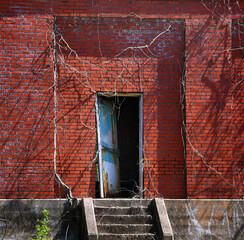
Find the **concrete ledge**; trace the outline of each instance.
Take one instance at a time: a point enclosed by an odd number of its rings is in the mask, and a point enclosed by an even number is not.
[[[36,232],[35,226],[38,219],[42,219],[43,215],[42,210],[48,210],[50,219],[47,225],[51,228],[52,239],[80,240],[80,236],[81,236],[79,223],[81,222],[78,208],[72,208],[70,203],[67,202],[66,199],[0,199],[0,239],[9,240],[23,240],[30,239],[32,235]]]
[[[94,210],[93,202],[92,198],[83,198],[83,208],[85,220],[86,227],[87,237],[88,240],[97,240],[98,238],[98,234],[96,222]]]
[[[190,239],[199,240],[206,239],[239,240],[244,239],[244,200],[236,199],[229,200],[223,199],[154,199],[151,204],[154,211],[154,215],[158,224],[158,228],[161,232],[160,239],[188,240]],[[0,199],[0,239],[9,240],[25,240],[30,238],[35,232],[35,225],[37,220],[43,217],[42,211],[45,209],[49,211],[50,220],[48,225],[51,229],[52,235],[52,239],[59,240],[67,239],[68,240],[87,240],[89,230],[89,239],[98,239],[92,199],[85,199],[86,211],[92,212],[86,216],[93,215],[92,222],[85,218],[83,203],[83,199],[78,199],[79,206],[72,205],[64,199]],[[171,227],[173,231],[172,235],[167,230]],[[169,225],[168,218],[171,220]],[[88,225],[88,232],[86,228]]]
[[[233,240],[240,240],[244,239],[244,200],[240,199],[164,199],[170,221],[174,234],[174,240],[187,240],[192,239],[197,240],[210,239]]]
[[[156,198],[154,199],[153,200],[153,206],[155,218],[158,229],[159,239],[162,240],[174,240],[174,237],[171,225],[169,219],[166,207],[164,201],[164,199],[160,198]]]

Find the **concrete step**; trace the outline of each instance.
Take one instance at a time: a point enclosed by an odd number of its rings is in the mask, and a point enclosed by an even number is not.
[[[151,233],[143,234],[112,234],[102,233],[104,234],[99,234],[99,240],[153,240],[157,239],[155,235]]]
[[[150,214],[150,210],[148,210],[148,207],[95,207],[95,215],[142,215],[146,214],[146,215]]]
[[[151,224],[153,223],[153,219],[151,215],[97,215],[96,218],[97,223],[100,224],[115,224],[113,223],[120,224]]]
[[[99,235],[102,233],[123,234],[135,234],[150,233],[154,233],[155,231],[153,225],[154,224],[98,224],[97,226],[99,234]]]
[[[94,199],[93,201],[99,239],[100,240],[106,239],[107,240],[127,239],[130,240],[149,240],[156,239],[156,230],[154,220],[152,214],[151,200],[141,199]]]
[[[149,199],[94,199],[93,202],[95,207],[102,207],[100,206],[107,207],[131,207],[142,206],[147,207],[151,202],[151,200]]]

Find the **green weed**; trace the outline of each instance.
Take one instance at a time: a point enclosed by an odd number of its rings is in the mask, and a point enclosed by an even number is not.
[[[36,231],[36,233],[32,236],[32,240],[50,240],[51,238],[50,228],[47,226],[47,222],[48,224],[50,218],[49,217],[49,212],[48,210],[44,210],[41,212],[45,215],[44,216],[42,220],[38,219],[35,227]]]

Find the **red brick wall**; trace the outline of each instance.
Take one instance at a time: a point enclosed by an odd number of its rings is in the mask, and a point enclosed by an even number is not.
[[[237,84],[241,79],[243,64],[243,56],[239,55],[238,61],[234,54],[238,54],[234,50],[238,38],[244,38],[238,35],[233,25],[231,19],[226,18],[222,19],[218,18],[215,19],[207,18],[201,21],[196,18],[187,20],[186,25],[186,91],[186,112],[187,170],[187,195],[193,198],[238,198],[243,196],[243,168],[244,164],[243,153],[243,83]]]
[[[55,16],[58,45],[58,103],[57,107],[58,125],[58,146],[57,171],[65,183],[70,186],[75,197],[95,196],[95,163],[88,169],[89,163],[96,155],[95,95],[96,91],[138,92],[143,93],[144,156],[145,166],[144,173],[145,197],[160,196],[172,198],[238,198],[243,196],[243,69],[243,50],[227,51],[242,46],[243,35],[237,28],[241,11],[236,3],[231,4],[231,14],[227,14],[230,9],[220,5],[213,6],[211,2],[205,6],[195,1],[62,1],[25,1],[6,2],[1,5],[0,33],[1,109],[0,147],[1,165],[0,182],[1,198],[42,198],[63,196],[62,189],[54,182],[53,171],[53,77],[51,56],[53,21],[52,16]],[[144,46],[151,43],[149,51],[146,47],[133,50],[127,47]],[[184,98],[184,85],[186,89]]]
[[[243,191],[244,153],[243,145],[244,133],[243,115],[244,111],[244,84],[243,80],[244,76],[244,67],[243,69],[244,61],[244,54],[243,50],[244,42],[244,34],[243,18],[241,19],[234,19],[232,22],[232,75],[232,80],[233,84],[232,89],[232,99],[231,103],[232,115],[232,124],[233,128],[232,137],[232,153],[235,189],[235,194],[239,197],[243,196]]]
[[[49,57],[49,48],[46,41],[48,31],[45,19],[19,16],[15,18],[9,17],[1,18],[0,22],[1,30],[0,60],[1,82],[0,94],[1,99],[0,106],[0,117],[1,121],[0,134],[1,169],[0,186],[1,191],[0,195],[2,198],[53,197],[53,178],[51,157],[53,153],[52,148],[53,143],[52,102],[52,96],[49,89],[52,83],[52,72]]]
[[[94,187],[95,181],[94,176],[86,169],[89,162],[93,159],[96,148],[95,131],[95,92],[103,91],[143,93],[144,135],[145,173],[144,182],[146,190],[144,195],[149,196],[158,195],[157,191],[163,195],[170,197],[185,197],[183,145],[180,130],[182,124],[179,100],[179,89],[183,63],[182,55],[184,48],[184,23],[181,19],[173,23],[169,20],[161,19],[136,19],[128,18],[124,19],[116,18],[61,18],[57,18],[58,33],[64,37],[71,47],[80,56],[80,60],[76,59],[74,55],[69,55],[69,51],[64,51],[65,64],[60,65],[60,81],[61,93],[60,104],[66,107],[68,101],[70,108],[60,110],[60,113],[68,112],[60,125],[66,124],[59,144],[64,147],[63,151],[64,155],[60,156],[60,162],[63,166],[63,176],[71,185],[74,178],[78,180],[81,172],[85,175],[82,181],[87,182],[87,178],[91,179],[91,185],[84,186],[78,182],[73,191],[85,195]],[[128,46],[144,46],[171,25],[171,31],[164,34],[164,37],[160,37],[151,45],[151,54],[147,49],[143,49],[144,53],[138,49],[133,51],[129,49],[123,52]],[[77,153],[72,159],[69,155],[65,157],[65,153],[72,152],[77,149]],[[70,126],[69,121],[73,121],[76,115],[75,125]],[[60,39],[63,50],[66,44]],[[118,59],[110,59],[117,54]],[[77,169],[77,163],[81,168]],[[76,68],[77,72],[71,71]],[[80,81],[75,80],[76,76]],[[74,103],[77,104],[74,110]],[[66,123],[62,122],[66,118]],[[83,126],[80,121],[84,122]]]

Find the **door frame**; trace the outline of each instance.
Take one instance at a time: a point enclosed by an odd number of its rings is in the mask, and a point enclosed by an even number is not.
[[[95,98],[96,112],[97,132],[98,149],[99,165],[99,177],[100,185],[99,183],[100,193],[100,198],[104,198],[103,177],[102,160],[102,149],[101,140],[100,125],[99,116],[98,99],[100,96],[109,97],[114,97],[118,96],[125,97],[138,97],[139,99],[139,151],[138,161],[139,169],[139,190],[140,198],[143,198],[144,180],[144,167],[143,154],[144,156],[143,149],[143,93],[124,93],[104,92],[96,92]]]

